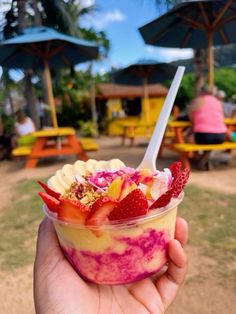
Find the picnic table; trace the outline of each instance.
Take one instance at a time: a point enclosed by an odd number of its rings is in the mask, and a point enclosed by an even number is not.
[[[153,128],[151,125],[143,122],[144,123],[138,123],[135,121],[126,121],[128,122],[124,122],[119,126],[123,128],[123,129],[121,137],[122,137],[122,139],[121,143],[123,147],[125,144],[126,139],[130,139],[130,146],[134,146],[135,138],[140,137],[150,138]],[[140,130],[141,132],[138,131]]]
[[[55,156],[68,155],[76,155],[80,159],[86,161],[88,158],[86,153],[81,144],[79,139],[76,137],[76,133],[74,129],[70,127],[60,127],[54,128],[40,130],[29,134],[36,139],[31,146],[21,146],[14,149],[12,153],[14,157],[21,156],[26,156],[26,161],[25,168],[35,168],[40,158]]]
[[[184,133],[186,129],[191,127],[191,121],[168,121],[168,130],[173,132],[174,136],[169,138],[164,137],[161,150],[165,148],[169,149],[178,153],[180,159],[185,167],[190,167],[189,159],[194,158],[197,152],[204,151],[211,151],[215,150],[224,151],[236,149],[236,142],[230,142],[226,141],[220,144],[202,144],[188,143],[185,138]],[[224,120],[226,125],[229,130],[232,130],[236,125],[236,119],[228,118]]]

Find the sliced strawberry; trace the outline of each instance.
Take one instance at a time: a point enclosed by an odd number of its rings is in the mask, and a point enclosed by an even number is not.
[[[170,189],[159,197],[150,207],[150,209],[153,209],[160,208],[164,207],[168,205],[173,195],[173,190],[172,188]]]
[[[117,203],[118,202],[111,198],[110,197],[102,196],[94,202],[91,206],[91,210],[88,216],[86,221],[86,225],[91,226],[95,226],[102,225],[105,221],[109,220],[108,219],[109,214],[113,211],[114,208]]]
[[[186,169],[182,170],[174,180],[172,183],[171,187],[173,190],[173,197],[178,197],[179,195],[182,191],[188,180],[190,172],[189,168],[184,168]]]
[[[58,217],[63,220],[68,220],[66,219],[73,220],[77,220],[75,221],[83,224],[90,209],[89,208],[89,207],[81,203],[80,201],[67,199],[65,198],[61,198],[60,201],[60,209],[58,213]]]
[[[178,176],[181,171],[182,167],[182,163],[178,161],[175,162],[173,162],[169,167],[170,172],[171,171],[173,179],[174,179]]]
[[[148,204],[147,200],[145,196],[140,189],[136,189],[131,192],[115,206],[114,210],[111,212],[109,216],[109,220],[117,220],[133,218],[141,216],[146,214],[148,210]]]
[[[47,206],[50,211],[53,212],[58,212],[60,207],[60,201],[52,196],[44,192],[38,192],[38,194],[42,199]]]
[[[46,193],[57,199],[59,199],[59,198],[61,194],[53,190],[47,186],[44,182],[40,181],[38,181],[38,182],[43,189],[44,189]]]
[[[173,196],[175,198],[179,196],[187,182],[189,177],[189,172],[190,174],[189,168],[186,168],[182,170],[182,163],[180,162],[175,162],[171,164],[169,168],[172,174],[173,178],[173,180],[170,189],[159,197],[150,207],[150,209],[159,208],[167,206]]]

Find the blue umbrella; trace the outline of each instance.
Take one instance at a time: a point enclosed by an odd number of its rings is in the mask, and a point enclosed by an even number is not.
[[[97,58],[98,54],[98,46],[90,42],[63,34],[58,32],[53,29],[45,27],[26,28],[20,35],[7,40],[0,42],[0,65],[9,68],[34,69],[42,69],[44,72],[46,82],[49,105],[50,104],[53,126],[58,127],[57,123],[55,107],[52,88],[50,68],[54,68],[66,66],[66,67]]]
[[[136,63],[122,69],[116,71],[111,74],[111,78],[115,83],[129,85],[141,85],[158,83],[163,82],[167,80],[172,79],[175,74],[177,67],[171,64],[165,63],[160,63],[153,60],[141,60]]]
[[[209,84],[212,90],[213,86],[213,71],[214,63],[213,46],[229,44],[236,42],[236,2],[232,0],[212,0],[198,1],[187,1],[175,6],[174,8],[158,18],[138,29],[139,30],[145,42],[151,45],[166,47],[191,48],[208,48],[209,78]]]
[[[153,60],[141,60],[136,63],[132,64],[127,67],[114,72],[111,74],[111,78],[115,83],[129,85],[143,85],[144,91],[144,98],[147,104],[146,116],[147,123],[149,123],[149,101],[148,88],[148,84],[160,83],[173,78],[175,74],[177,67],[174,65],[166,63],[159,63]]]

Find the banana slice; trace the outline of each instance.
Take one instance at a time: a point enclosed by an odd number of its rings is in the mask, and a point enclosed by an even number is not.
[[[108,162],[109,166],[110,169],[113,170],[118,170],[126,165],[120,160],[118,159],[113,159]]]
[[[105,161],[101,160],[103,161],[98,161],[94,168],[95,168],[96,172],[97,171],[109,170],[109,162]]]
[[[97,161],[93,159],[89,159],[86,163],[86,169],[87,171],[92,173],[96,170],[96,166],[98,162]]]
[[[73,171],[72,165],[71,164],[67,164],[63,166],[62,171],[62,176],[65,182],[70,185],[75,181],[75,177]]]
[[[69,188],[70,184],[67,183],[64,178],[65,177],[62,172],[62,170],[57,170],[55,174],[56,177],[58,181],[64,188],[64,190]]]
[[[55,190],[55,191],[60,193],[63,194],[65,190],[63,186],[60,183],[56,176],[55,175],[51,177],[48,181],[48,185],[51,189]]]
[[[73,171],[75,175],[82,175],[80,176],[86,175],[86,163],[84,161],[78,160],[73,164],[72,168],[73,166]]]

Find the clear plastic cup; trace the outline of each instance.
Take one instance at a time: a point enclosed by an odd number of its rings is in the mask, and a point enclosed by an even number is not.
[[[80,276],[89,281],[97,284],[110,285],[126,284],[140,280],[160,272],[167,261],[167,248],[169,242],[174,236],[177,208],[183,197],[183,192],[180,197],[172,201],[170,205],[161,209],[153,209],[149,211],[148,215],[125,221],[120,221],[110,224],[106,224],[99,227],[82,225],[72,221],[63,221],[58,219],[53,213],[49,212],[45,204],[43,207],[45,213],[53,222],[61,248],[65,256]]]

